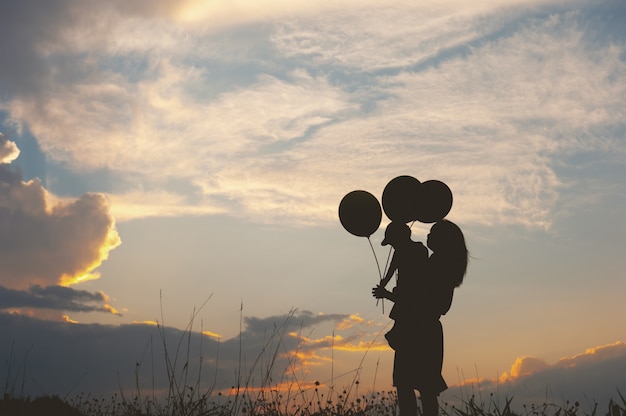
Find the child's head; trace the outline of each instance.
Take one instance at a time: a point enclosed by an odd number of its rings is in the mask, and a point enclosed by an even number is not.
[[[385,237],[381,244],[384,246],[390,244],[395,247],[398,243],[402,243],[410,240],[411,232],[410,228],[404,223],[400,222],[391,222],[387,227],[385,231]]]
[[[449,262],[454,262],[459,275],[456,282],[457,286],[461,284],[467,267],[468,257],[468,252],[463,234],[460,228],[452,222],[447,220],[441,220],[432,226],[427,238],[427,246],[435,253],[445,256]]]

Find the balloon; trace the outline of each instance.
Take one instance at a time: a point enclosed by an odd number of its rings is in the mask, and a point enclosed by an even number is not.
[[[418,204],[417,215],[416,219],[423,223],[433,223],[442,220],[448,214],[451,209],[453,201],[452,193],[449,187],[443,182],[436,180],[429,180],[422,183],[421,190],[420,200]]]
[[[339,218],[344,228],[352,234],[361,237],[368,237],[372,234],[379,228],[382,217],[382,212],[381,207],[376,197],[367,191],[359,190],[355,190],[345,195],[341,201],[339,207]]]
[[[404,175],[393,179],[386,185],[382,195],[382,204],[384,211],[388,218],[394,221],[406,223],[413,221],[417,219],[417,205],[421,197],[421,182],[412,176]]]

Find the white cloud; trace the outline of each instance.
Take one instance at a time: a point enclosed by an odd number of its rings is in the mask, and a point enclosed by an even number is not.
[[[20,152],[15,143],[9,140],[0,132],[0,164],[5,164],[10,163],[18,157]]]
[[[243,20],[266,19],[275,30],[272,36],[267,28],[235,26],[229,36],[206,31],[200,24],[162,19],[163,15],[180,17],[166,2],[163,11],[130,10],[119,5],[106,10],[107,32],[95,25],[91,38],[75,36],[64,53],[62,42],[55,42],[45,65],[64,82],[48,79],[38,95],[16,94],[1,106],[9,110],[13,119],[27,124],[48,156],[77,169],[105,168],[135,178],[136,184],[125,184],[111,194],[111,200],[127,202],[118,209],[126,217],[193,212],[229,212],[263,221],[287,221],[307,223],[336,220],[336,204],[346,192],[362,187],[378,195],[388,180],[400,174],[447,181],[456,196],[452,215],[457,221],[485,224],[519,224],[547,229],[552,223],[556,203],[566,183],[554,170],[565,156],[587,151],[623,152],[619,137],[611,133],[596,135],[595,131],[619,124],[623,117],[624,75],[623,48],[615,44],[591,45],[588,40],[594,29],[580,23],[576,13],[558,12],[526,17],[528,7],[512,1],[506,8],[487,1],[476,8],[455,1],[425,8],[399,2],[384,8],[370,5],[340,7],[330,14],[311,8],[283,10],[281,2],[268,2],[269,9],[292,17],[276,24],[270,12],[255,15],[253,5],[242,2]],[[204,11],[191,1],[188,5],[199,22],[232,12],[211,2]],[[164,190],[164,183],[171,177],[192,184],[197,194],[191,195]],[[63,75],[65,53],[79,70]],[[136,210],[127,205],[144,191],[146,197]],[[254,39],[266,55],[256,54],[248,45]],[[74,35],[86,28],[71,20]],[[228,71],[242,77],[237,82]],[[173,204],[189,205],[174,210]]]
[[[380,178],[387,172],[410,173],[421,179],[443,179],[451,185],[456,197],[452,215],[464,222],[491,224],[521,224],[548,228],[553,218],[555,206],[564,184],[555,171],[564,156],[594,150],[623,153],[623,147],[618,136],[594,135],[593,131],[620,124],[624,87],[614,84],[624,73],[624,63],[620,58],[622,50],[611,45],[597,50],[587,43],[585,30],[572,13],[530,21],[517,32],[482,43],[456,55],[444,58],[435,51],[430,58],[443,60],[418,71],[407,70],[381,78],[377,91],[390,97],[376,102],[375,109],[362,118],[354,118],[326,128],[313,140],[297,149],[313,158],[308,169],[345,167],[341,173],[358,172],[357,187],[366,182],[369,189],[380,190]],[[337,144],[337,140],[348,137],[352,142]],[[355,62],[365,59],[366,47]],[[345,54],[355,53],[353,48],[346,47]]]
[[[481,28],[475,20],[485,12],[484,8],[474,4],[470,8],[448,2],[448,4],[431,5],[402,3],[379,5],[369,7],[340,9],[330,14],[319,14],[279,24],[272,40],[285,55],[310,59],[319,64],[327,64],[345,66],[357,71],[372,71],[388,68],[402,68],[416,64],[436,55],[443,50],[466,44],[479,36]]]
[[[173,177],[181,177],[194,182],[206,196],[204,207],[185,209],[181,207],[176,212],[217,212],[225,209],[212,200],[217,197],[241,200],[246,207],[257,206],[261,212],[279,190],[276,182],[292,162],[283,149],[306,136],[309,130],[320,126],[352,109],[353,104],[347,103],[342,93],[325,79],[314,78],[301,71],[290,73],[290,82],[263,75],[249,88],[223,94],[213,102],[198,102],[191,94],[194,86],[202,82],[202,73],[164,64],[158,81],[147,81],[136,86],[110,81],[103,85],[78,85],[65,91],[59,90],[57,98],[46,106],[35,103],[14,103],[14,117],[30,119],[29,127],[40,139],[44,150],[53,157],[81,168],[95,168],[105,166],[113,170],[139,173],[148,181],[160,181]],[[163,212],[164,204],[158,202],[150,208],[150,202],[156,194],[148,192],[143,199],[143,208],[137,207],[134,212]],[[265,182],[261,178],[275,170],[279,177]],[[112,196],[111,201],[131,200],[124,195]],[[115,209],[130,215],[130,209],[120,207]],[[284,194],[289,200],[294,197],[290,190]],[[133,189],[125,193],[137,194],[140,189]]]
[[[18,172],[5,165],[0,165],[0,264],[0,283],[9,288],[24,289],[33,285],[50,286],[58,284],[68,285],[83,280],[97,278],[95,270],[108,255],[109,251],[121,243],[113,220],[108,211],[108,203],[102,194],[85,194],[78,198],[64,202],[51,203],[51,197],[38,179],[24,182]]]
[[[107,199],[110,203],[110,213],[116,220],[121,222],[139,218],[158,217],[167,217],[187,215],[207,215],[228,213],[225,207],[220,207],[216,205],[204,205],[190,204],[183,195],[173,193],[164,191],[154,191],[136,190],[118,194],[107,194]]]

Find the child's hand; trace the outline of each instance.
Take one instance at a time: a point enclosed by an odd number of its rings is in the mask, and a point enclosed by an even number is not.
[[[381,285],[378,285],[372,289],[372,294],[375,298],[379,299],[384,298],[388,298],[388,296],[392,293],[387,290]]]

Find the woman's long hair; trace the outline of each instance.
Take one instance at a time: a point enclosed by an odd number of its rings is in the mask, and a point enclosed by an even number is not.
[[[433,225],[430,231],[432,238],[436,238],[437,244],[436,252],[445,258],[446,262],[450,262],[449,266],[454,270],[453,282],[456,287],[460,286],[466,273],[469,255],[466,245],[464,236],[460,228],[454,223],[448,220],[441,220]]]

